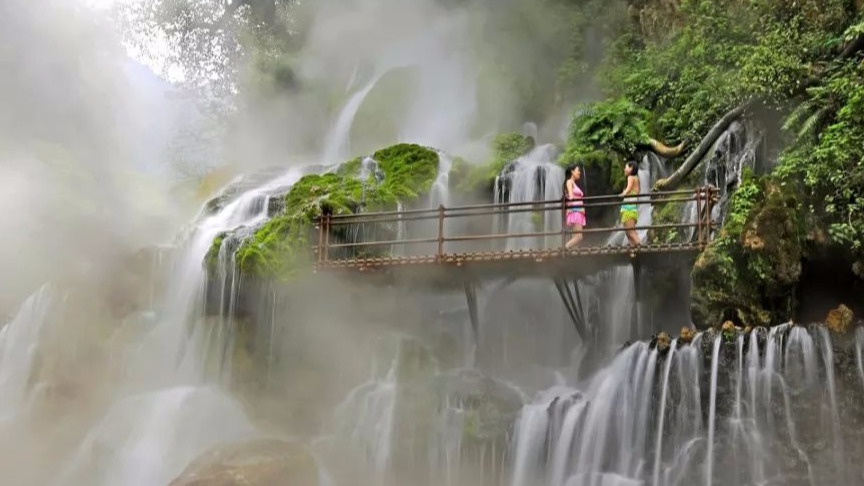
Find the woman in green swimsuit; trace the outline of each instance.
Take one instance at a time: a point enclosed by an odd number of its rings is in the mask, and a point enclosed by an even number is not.
[[[627,178],[627,186],[619,196],[625,198],[620,210],[621,220],[624,227],[627,228],[625,232],[630,245],[637,246],[641,243],[639,236],[635,228],[638,218],[638,205],[631,203],[640,192],[640,186],[638,174],[638,165],[633,161],[629,161],[625,166],[625,174]]]

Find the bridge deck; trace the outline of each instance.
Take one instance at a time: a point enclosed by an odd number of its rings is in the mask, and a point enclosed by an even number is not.
[[[318,264],[318,271],[362,275],[365,280],[392,281],[422,279],[424,284],[434,286],[457,286],[468,280],[478,281],[487,279],[521,277],[564,278],[581,278],[615,266],[636,264],[649,268],[665,268],[690,265],[703,246],[698,243],[643,244],[637,247],[613,246],[595,246],[563,251],[559,249],[535,249],[479,252],[467,252],[406,256],[363,257],[329,260]]]

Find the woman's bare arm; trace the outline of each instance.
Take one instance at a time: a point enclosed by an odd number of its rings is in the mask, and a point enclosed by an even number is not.
[[[635,177],[633,176],[628,176],[627,179],[627,185],[623,192],[619,195],[622,197],[626,196],[629,193],[635,182]]]

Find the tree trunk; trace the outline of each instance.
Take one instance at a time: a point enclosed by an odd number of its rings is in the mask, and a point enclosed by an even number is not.
[[[654,187],[655,191],[675,189],[692,171],[704,157],[707,152],[714,143],[729,126],[734,121],[739,118],[752,103],[753,100],[748,100],[727,113],[716,123],[698,145],[695,150],[676,171],[667,178],[657,181]]]

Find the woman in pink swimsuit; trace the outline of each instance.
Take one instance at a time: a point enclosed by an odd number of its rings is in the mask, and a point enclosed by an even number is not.
[[[586,223],[585,209],[582,202],[583,192],[576,182],[581,179],[582,173],[581,167],[577,166],[569,166],[565,172],[565,182],[563,188],[564,194],[568,201],[567,203],[566,224],[572,228],[573,236],[565,245],[565,249],[570,249],[580,243],[583,238],[582,230]]]

